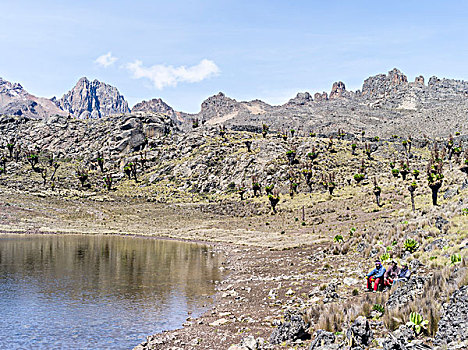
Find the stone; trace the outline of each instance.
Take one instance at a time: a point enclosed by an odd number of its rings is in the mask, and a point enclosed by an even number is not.
[[[436,216],[435,222],[434,224],[436,228],[440,231],[442,231],[443,227],[448,224],[449,224],[449,221],[440,216],[438,216],[437,218]]]
[[[408,281],[399,283],[391,289],[392,291],[386,303],[386,306],[389,310],[399,308],[415,300],[421,296],[424,290],[424,287],[429,277],[423,276],[417,276],[412,274]]]
[[[343,280],[343,283],[348,286],[355,285],[361,282],[357,279],[349,277],[345,277]]]
[[[468,341],[468,286],[465,285],[458,289],[451,295],[448,303],[444,304],[440,320],[438,324],[438,329],[435,338],[435,343],[438,345],[447,345],[451,346],[461,342]]]
[[[323,348],[323,346],[333,344],[335,341],[335,335],[331,332],[330,332],[323,330],[317,330],[314,334],[314,335],[313,339],[309,348],[309,350],[315,350]]]
[[[307,332],[308,326],[300,313],[295,313],[287,312],[284,318],[286,322],[282,322],[272,333],[269,340],[271,344],[280,344],[285,341],[293,342],[299,339],[303,340],[305,339],[309,339],[311,335]]]
[[[429,252],[435,249],[441,249],[446,246],[448,245],[448,241],[446,239],[442,238],[438,238],[433,241],[425,246],[423,249],[425,252]]]
[[[212,322],[213,323],[209,323],[209,326],[211,326],[215,327],[223,325],[229,323],[229,320],[225,318],[222,318],[217,320]]]
[[[458,187],[454,187],[447,189],[444,193],[443,198],[446,200],[451,198],[459,194],[459,192]]]
[[[348,343],[351,349],[367,348],[371,344],[373,337],[373,333],[371,329],[368,321],[364,316],[358,316],[353,323],[346,333],[346,338],[348,339]]]

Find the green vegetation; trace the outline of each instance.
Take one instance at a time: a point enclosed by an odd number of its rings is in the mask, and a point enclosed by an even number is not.
[[[409,320],[406,325],[414,329],[416,335],[419,335],[423,330],[427,330],[427,326],[429,322],[428,320],[424,320],[422,316],[418,313],[413,311],[410,315]]]
[[[409,238],[410,239],[406,239],[404,243],[404,249],[409,252],[412,253],[413,253],[419,248],[419,244],[416,240]]]

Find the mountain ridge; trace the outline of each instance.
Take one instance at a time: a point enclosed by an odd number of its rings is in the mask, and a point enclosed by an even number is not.
[[[277,130],[293,128],[305,133],[321,130],[327,132],[335,131],[339,128],[354,132],[383,130],[388,133],[413,133],[418,131],[432,136],[435,131],[431,124],[436,124],[448,134],[467,129],[468,91],[468,81],[434,77],[430,77],[426,84],[423,76],[417,76],[412,83],[398,68],[394,68],[386,74],[378,74],[365,79],[360,90],[348,91],[344,82],[338,81],[333,83],[330,92],[300,92],[283,105],[271,105],[261,100],[239,101],[220,92],[203,100],[199,113],[188,113],[175,110],[160,98],[156,98],[138,103],[133,107],[133,111],[162,113],[189,129],[193,120],[198,120],[201,124],[216,125],[224,125],[235,129],[260,128],[263,123]],[[127,102],[115,87],[97,80],[90,81],[83,76],[73,88],[59,99],[38,98],[29,94],[20,84],[0,80],[0,113],[18,115],[24,114],[37,119],[54,114],[67,114],[76,118],[98,118],[114,114],[127,114],[131,112]]]

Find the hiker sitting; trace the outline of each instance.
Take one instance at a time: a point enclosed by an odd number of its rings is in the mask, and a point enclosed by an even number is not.
[[[400,270],[398,267],[397,263],[394,261],[392,261],[391,264],[386,271],[384,275],[384,287],[389,289],[397,278],[400,272]]]
[[[408,267],[408,263],[407,262],[403,262],[402,265],[402,267],[399,272],[397,278],[394,282],[394,284],[401,282],[405,282],[410,278],[411,274],[411,272]]]
[[[375,269],[374,269],[366,275],[367,281],[367,291],[372,291],[372,282],[374,282],[373,291],[374,293],[377,292],[379,285],[383,284],[383,278],[386,271],[386,270],[383,266],[379,260],[378,259],[375,263]]]

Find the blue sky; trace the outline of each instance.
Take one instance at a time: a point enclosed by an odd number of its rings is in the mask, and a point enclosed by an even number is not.
[[[367,76],[386,72],[396,66],[411,79],[421,74],[428,80],[431,75],[468,80],[468,1],[307,1],[297,0],[241,1],[134,1],[2,0],[0,4],[0,19],[2,27],[0,34],[0,77],[10,81],[19,82],[31,93],[44,97],[60,96],[72,88],[81,76],[101,80],[117,87],[131,106],[144,99],[160,97],[177,110],[198,113],[202,100],[220,91],[239,100],[261,99],[272,104],[282,104],[300,91],[329,91],[333,82],[341,79],[350,90],[359,89]]]

